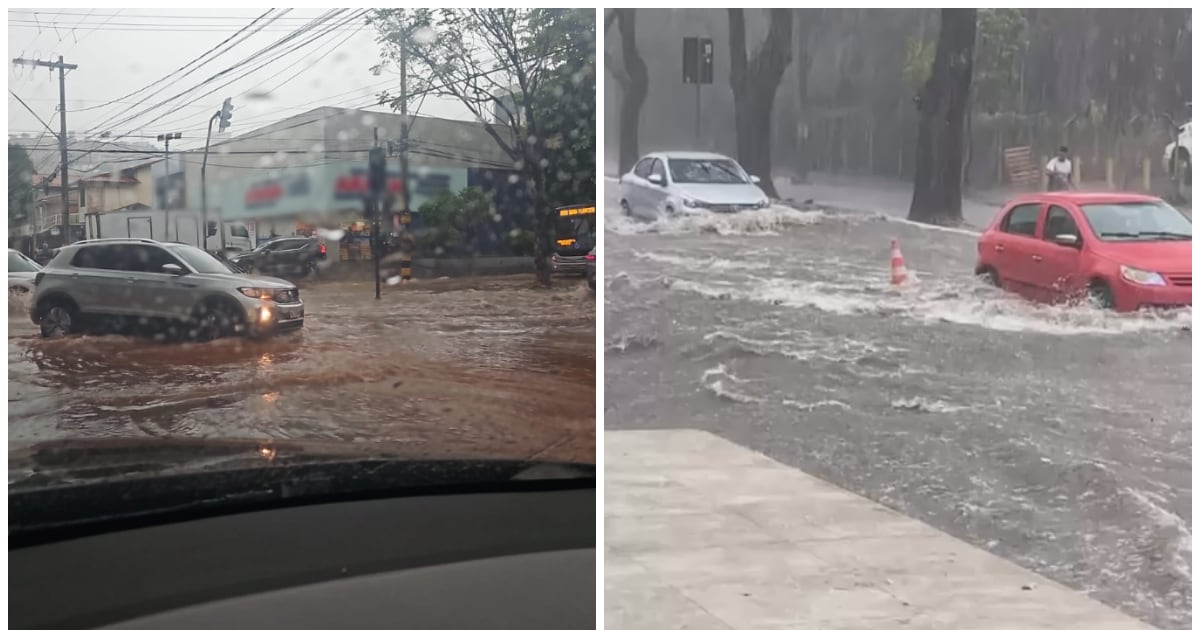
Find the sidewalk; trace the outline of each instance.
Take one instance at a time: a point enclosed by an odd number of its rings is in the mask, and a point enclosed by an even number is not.
[[[848,629],[1061,630],[1153,630],[1148,626],[1078,593],[912,519],[708,433],[693,431],[605,431],[605,626],[611,629],[645,629],[740,630],[753,628]]]
[[[781,199],[790,199],[801,202],[812,198],[815,205],[859,212],[878,213],[901,218],[907,217],[912,198],[912,183],[877,177],[855,176],[837,176],[813,172],[808,183],[792,183],[788,178],[775,178],[775,185]],[[1006,200],[1016,195],[1017,191],[994,190],[967,190],[962,203],[963,219],[967,227],[982,229],[989,224]]]

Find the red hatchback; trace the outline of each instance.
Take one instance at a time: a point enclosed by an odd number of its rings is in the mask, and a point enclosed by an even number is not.
[[[1191,305],[1192,227],[1190,217],[1158,198],[1143,195],[1115,193],[1048,192],[1022,196],[1006,205],[979,239],[976,274],[986,275],[992,283],[1035,300],[1055,302],[1087,296],[1103,307],[1129,312],[1144,307],[1175,307]]]

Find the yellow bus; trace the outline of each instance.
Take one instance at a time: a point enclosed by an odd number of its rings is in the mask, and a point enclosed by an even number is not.
[[[585,276],[588,271],[588,254],[596,247],[596,208],[594,203],[560,207],[555,209],[554,226],[554,240],[551,258],[551,266],[554,273]]]

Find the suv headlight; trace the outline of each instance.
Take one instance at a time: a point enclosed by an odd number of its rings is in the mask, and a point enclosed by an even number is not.
[[[1165,286],[1166,282],[1163,276],[1158,273],[1139,269],[1132,267],[1122,265],[1120,268],[1121,276],[1126,280],[1135,284],[1150,286]]]
[[[273,292],[271,289],[267,289],[250,287],[239,288],[239,290],[242,294],[252,298],[268,299],[272,299]]]
[[[700,208],[702,209],[707,207],[706,203],[695,199],[684,197],[682,200],[684,206],[691,208]]]
[[[770,200],[764,198],[756,204],[758,208],[763,209],[770,207]]]

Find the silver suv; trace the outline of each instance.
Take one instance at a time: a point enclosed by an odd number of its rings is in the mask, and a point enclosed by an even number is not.
[[[278,331],[302,328],[305,311],[295,284],[275,278],[249,275],[194,246],[143,239],[101,239],[82,241],[65,247],[36,276],[31,316],[44,337],[56,337],[79,332],[86,326],[103,321],[136,328],[158,323],[175,336],[198,340],[209,340],[226,335],[266,336]]]

